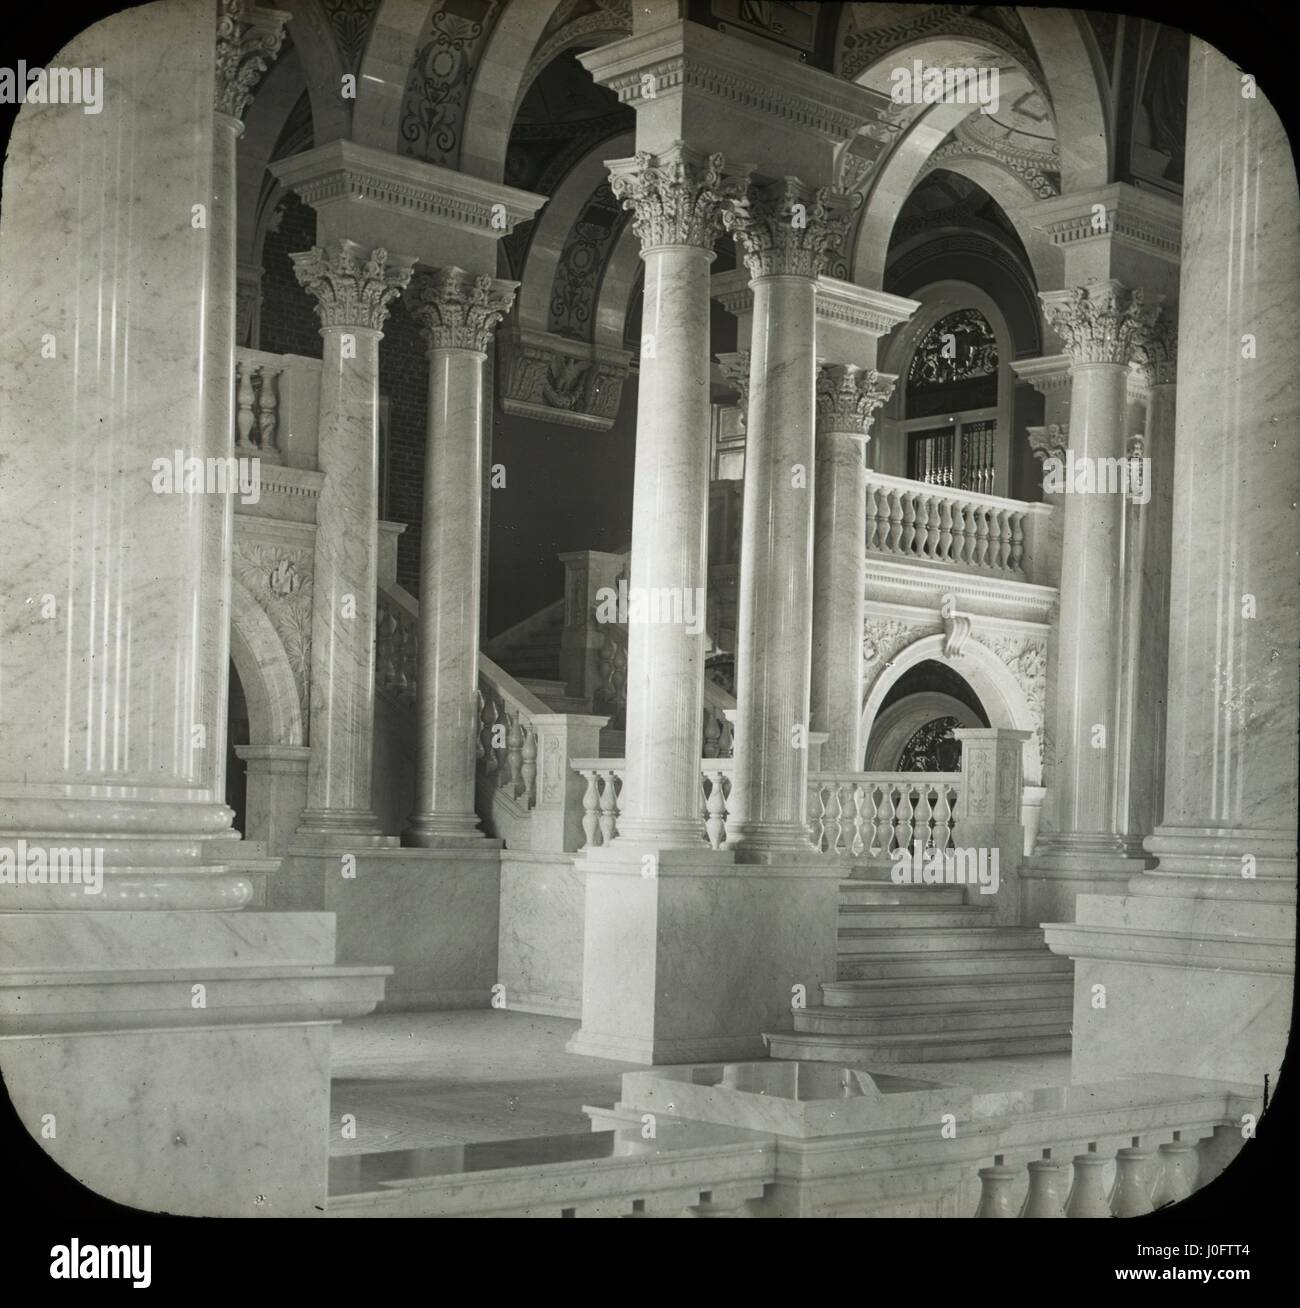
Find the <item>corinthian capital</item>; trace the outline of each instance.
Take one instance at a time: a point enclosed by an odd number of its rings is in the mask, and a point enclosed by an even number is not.
[[[407,307],[419,322],[429,349],[450,348],[486,352],[490,345],[496,328],[513,304],[518,283],[470,273],[457,267],[448,267],[417,275],[404,297]]]
[[[215,110],[241,121],[258,82],[278,53],[284,41],[284,26],[291,15],[275,10],[256,7],[246,0],[217,0]]]
[[[1171,384],[1176,381],[1178,335],[1176,318],[1165,309],[1146,331],[1140,333],[1135,343],[1134,359],[1148,386]]]
[[[367,253],[363,245],[341,238],[326,247],[314,247],[311,251],[292,255],[297,281],[317,300],[316,309],[323,328],[381,329],[387,317],[389,304],[408,283],[412,275],[414,259],[391,256],[379,246]]]
[[[815,278],[823,273],[830,250],[839,245],[846,233],[852,197],[824,188],[812,188],[789,176],[752,190],[724,212],[724,224],[735,236],[752,278],[781,274]]]
[[[1059,424],[1051,424],[1044,426],[1030,426],[1026,428],[1029,443],[1033,456],[1041,462],[1049,458],[1064,462],[1067,453],[1069,436],[1067,426]]]
[[[891,396],[897,378],[872,369],[849,365],[820,365],[817,373],[816,390],[817,430],[819,435],[845,433],[868,437],[875,411]]]
[[[723,210],[744,192],[746,174],[724,174],[725,163],[722,154],[703,155],[678,142],[662,153],[638,152],[634,157],[609,161],[611,189],[624,208],[634,212],[633,225],[644,251],[658,246],[687,245],[711,251],[721,227]]]
[[[1152,296],[1140,289],[1130,289],[1113,280],[1066,290],[1040,293],[1046,319],[1060,337],[1073,364],[1110,363],[1127,366],[1134,357],[1137,342],[1149,329],[1159,311],[1161,296]]]

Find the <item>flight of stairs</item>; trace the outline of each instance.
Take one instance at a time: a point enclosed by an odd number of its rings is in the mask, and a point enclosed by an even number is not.
[[[1070,1051],[1071,1042],[1073,971],[1071,962],[1048,951],[1040,929],[988,925],[991,908],[966,901],[962,886],[898,886],[889,881],[887,866],[859,867],[840,889],[837,980],[822,987],[823,1005],[793,1012],[794,1031],[766,1035],[770,1057],[869,1064],[919,1062]]]

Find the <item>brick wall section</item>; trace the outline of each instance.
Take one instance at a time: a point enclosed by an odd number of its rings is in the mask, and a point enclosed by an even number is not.
[[[298,284],[289,255],[312,249],[316,240],[316,212],[291,194],[285,198],[279,230],[266,232],[263,250],[263,301],[261,313],[260,348],[271,353],[286,353],[321,358],[322,344],[313,297]]]

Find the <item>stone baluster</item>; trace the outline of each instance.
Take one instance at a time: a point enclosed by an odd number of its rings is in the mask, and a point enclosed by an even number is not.
[[[317,458],[325,479],[318,498],[312,619],[311,684],[311,753],[308,776],[308,807],[300,830],[318,841],[338,836],[350,841],[381,839],[378,817],[371,811],[375,614],[377,599],[378,524],[377,457],[378,431],[378,351],[389,304],[410,280],[414,259],[391,257],[382,247],[369,251],[354,241],[343,239],[292,257],[298,282],[315,298],[323,344]]]
[[[593,848],[599,843],[600,827],[600,799],[599,772],[595,769],[584,769],[581,774],[587,783],[582,800],[583,811],[582,824],[586,847]]]
[[[1065,1207],[1066,1167],[1046,1156],[1041,1159],[1029,1162],[1027,1166],[1029,1177],[1028,1191],[1019,1214],[1021,1218],[1062,1218],[1066,1216]]]
[[[525,737],[522,747],[520,773],[522,788],[522,796],[526,803],[527,807],[531,808],[536,796],[536,784],[538,745],[536,733],[530,723],[524,723]]]
[[[705,806],[706,819],[705,828],[711,849],[718,849],[722,846],[726,831],[726,811],[723,787],[723,771],[712,769],[705,772],[708,789]]]
[[[512,798],[518,797],[522,790],[522,764],[523,746],[525,737],[521,714],[507,712],[506,753],[506,764],[503,771],[502,784]]]
[[[281,369],[264,366],[258,370],[260,379],[257,397],[256,415],[259,434],[259,450],[263,458],[278,459],[279,453],[277,438],[279,397],[278,388]]]
[[[606,769],[601,772],[603,784],[600,800],[599,821],[602,844],[608,844],[614,839],[617,832],[619,817],[617,787],[616,789],[617,775],[613,769]]]
[[[1105,1193],[1103,1173],[1109,1161],[1090,1147],[1090,1151],[1073,1157],[1073,1184],[1066,1204],[1065,1215],[1069,1218],[1109,1218],[1111,1214],[1109,1202]]]
[[[420,581],[420,619],[415,808],[403,838],[409,844],[428,848],[482,839],[474,804],[474,693],[478,677],[484,422],[483,365],[497,326],[512,305],[517,284],[451,267],[421,273],[412,280],[404,300],[421,327],[428,351],[429,390]]]
[[[252,449],[251,434],[255,426],[253,369],[241,360],[235,360],[236,379],[236,408],[235,445],[238,452],[245,454]]]
[[[1017,1216],[1013,1200],[1013,1193],[1020,1176],[1015,1169],[1004,1165],[1003,1155],[997,1155],[992,1167],[979,1169],[978,1175],[981,1183],[981,1196],[974,1217],[979,1218],[1013,1218]]]
[[[1153,1208],[1158,1209],[1180,1201],[1190,1196],[1196,1187],[1198,1157],[1196,1146],[1182,1141],[1180,1133],[1176,1132],[1174,1141],[1159,1145],[1157,1152],[1158,1178],[1152,1198]]]
[[[947,562],[953,558],[954,538],[954,527],[953,502],[947,498],[941,498],[939,505],[939,519],[938,542],[935,556],[938,561]]]
[[[1115,1157],[1116,1173],[1110,1200],[1111,1214],[1116,1217],[1135,1217],[1144,1215],[1153,1211],[1151,1174],[1152,1153],[1139,1147],[1136,1136],[1133,1145],[1119,1150]]]

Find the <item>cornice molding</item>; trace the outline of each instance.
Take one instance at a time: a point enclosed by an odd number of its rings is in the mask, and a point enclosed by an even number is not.
[[[860,331],[865,335],[876,338],[886,335],[897,326],[910,320],[921,306],[921,302],[875,290],[823,275],[817,279],[816,313],[818,319]]]
[[[686,90],[698,92],[751,116],[781,120],[836,142],[846,141],[862,133],[884,141],[892,140],[898,129],[886,121],[884,113],[890,102],[885,95],[747,43],[738,42],[702,25],[683,20],[579,55],[580,61],[597,82],[617,93],[620,103],[636,108],[655,97]]]
[[[1069,247],[1092,240],[1113,239],[1175,263],[1181,260],[1182,205],[1172,198],[1117,182],[1088,193],[1073,193],[1040,202],[1027,211],[1033,226],[1046,234],[1056,247]],[[1095,217],[1097,205],[1105,207],[1105,225],[1099,226]]]
[[[518,224],[532,219],[549,198],[499,183],[486,181],[437,165],[341,139],[267,165],[282,185],[318,211],[340,203],[358,200],[431,223],[496,238],[510,234]]]
[[[1018,380],[1032,386],[1037,392],[1045,397],[1062,390],[1068,391],[1072,382],[1072,366],[1069,354],[1061,354],[1010,361],[1010,365]]]

